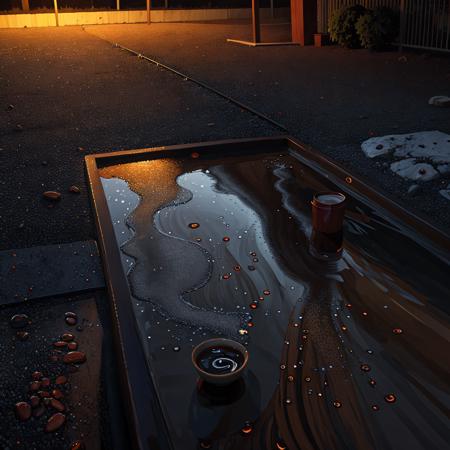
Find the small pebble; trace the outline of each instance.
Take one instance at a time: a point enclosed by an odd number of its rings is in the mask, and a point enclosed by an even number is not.
[[[18,402],[15,406],[15,410],[17,418],[22,421],[24,421],[28,420],[31,416],[31,406],[26,402]]]
[[[72,185],[71,187],[70,185],[69,192],[79,194],[81,191],[79,187],[74,185]]]
[[[28,340],[29,336],[30,336],[28,332],[24,331],[18,331],[17,333],[16,331],[16,336],[20,341],[24,341]]]
[[[37,418],[42,416],[46,411],[46,408],[41,404],[33,410],[33,416]]]
[[[64,397],[64,395],[61,390],[57,389],[53,389],[51,393],[52,397],[55,399],[59,400]]]
[[[30,398],[31,407],[34,408],[35,408],[39,405],[41,400],[40,399],[38,396],[34,395],[33,394]]]
[[[64,333],[61,337],[62,340],[66,342],[69,342],[74,340],[75,336],[73,334],[69,333]]]
[[[44,198],[45,198],[52,201],[57,201],[61,199],[61,193],[56,191],[47,191],[43,193]]]
[[[67,382],[68,381],[66,376],[62,375],[61,375],[56,378],[55,384],[60,385],[66,384]]]
[[[50,401],[50,406],[56,410],[60,412],[63,412],[65,409],[64,404],[58,400],[54,398],[53,397]]]
[[[64,425],[66,419],[65,415],[59,412],[58,412],[49,418],[45,427],[45,431],[48,432],[53,432],[57,430],[62,426]]]
[[[66,364],[80,364],[85,362],[86,361],[86,357],[85,353],[78,351],[72,351],[63,356],[63,362]]]

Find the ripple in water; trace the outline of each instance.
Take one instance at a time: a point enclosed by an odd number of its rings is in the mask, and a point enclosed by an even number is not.
[[[243,365],[244,359],[243,355],[239,352],[229,347],[224,346],[222,347],[218,347],[205,350],[198,357],[197,362],[200,368],[205,371],[212,374],[220,375],[234,372]]]

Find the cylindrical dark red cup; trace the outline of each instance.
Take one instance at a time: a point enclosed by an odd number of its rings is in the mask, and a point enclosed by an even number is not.
[[[342,254],[343,246],[343,234],[342,229],[336,233],[323,233],[319,231],[313,229],[311,237],[310,248],[310,252],[314,257],[322,260],[331,261],[335,261],[341,258]]]
[[[314,229],[320,232],[330,234],[337,233],[342,229],[345,212],[345,208],[346,198],[344,194],[337,192],[320,192],[315,194],[311,202],[312,208],[312,219],[313,229]]]

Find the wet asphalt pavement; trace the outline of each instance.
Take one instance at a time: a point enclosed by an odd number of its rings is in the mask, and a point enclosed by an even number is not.
[[[208,91],[114,47],[112,43],[117,42],[153,57],[217,88],[280,122],[297,138],[312,145],[408,208],[449,231],[449,203],[436,192],[450,181],[443,179],[429,183],[413,197],[406,193],[410,184],[390,172],[386,163],[366,159],[358,147],[369,136],[436,129],[450,133],[450,109],[428,107],[428,97],[448,94],[450,87],[450,57],[409,53],[399,60],[398,52],[371,53],[364,51],[349,51],[334,47],[324,48],[277,47],[249,48],[225,43],[225,37],[245,38],[249,30],[246,24],[154,24],[150,27],[143,25],[117,25],[80,28],[0,30],[0,250],[96,238],[84,170],[84,154],[229,138],[267,136],[283,133],[277,128]],[[62,192],[62,199],[51,207],[41,194],[48,189]],[[79,186],[81,193],[68,192],[71,185]]]

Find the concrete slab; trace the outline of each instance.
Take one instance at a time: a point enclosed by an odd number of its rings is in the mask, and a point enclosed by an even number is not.
[[[96,289],[105,287],[99,252],[95,241],[91,240],[56,245],[40,246],[15,250],[8,250],[0,252],[0,304],[9,304],[24,300],[34,299]]]

